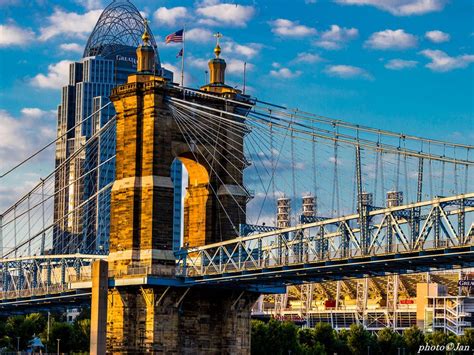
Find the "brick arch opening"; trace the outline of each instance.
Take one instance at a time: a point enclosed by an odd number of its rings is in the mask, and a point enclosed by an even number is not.
[[[208,234],[208,223],[207,218],[209,214],[208,210],[210,202],[210,178],[208,170],[204,165],[184,153],[176,158],[182,163],[188,174],[188,180],[186,192],[184,198],[183,243],[187,246],[192,247],[206,244],[206,237]]]

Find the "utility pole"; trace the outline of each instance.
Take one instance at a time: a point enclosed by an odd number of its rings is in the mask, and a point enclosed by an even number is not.
[[[60,339],[57,339],[57,355],[61,354],[60,353]]]
[[[17,351],[19,354],[20,350],[20,337],[17,337]]]

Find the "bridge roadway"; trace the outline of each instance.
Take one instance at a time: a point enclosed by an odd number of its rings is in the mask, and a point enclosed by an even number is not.
[[[392,274],[398,274],[474,266],[474,226],[472,215],[474,208],[474,193],[470,193],[406,205],[386,208],[367,208],[363,217],[360,213],[334,218],[316,218],[314,222],[306,223],[283,229],[257,233],[231,240],[200,247],[184,249],[176,253],[176,273],[168,277],[156,276],[156,271],[147,267],[137,267],[129,270],[126,275],[110,275],[109,287],[125,287],[131,285],[156,285],[173,287],[227,287],[249,289],[264,293],[282,293],[285,285]],[[0,259],[1,276],[0,315],[78,306],[90,303],[92,281],[90,266],[94,260],[107,259],[105,255],[68,254],[64,255],[46,255]],[[361,219],[367,221],[366,228],[360,224]]]

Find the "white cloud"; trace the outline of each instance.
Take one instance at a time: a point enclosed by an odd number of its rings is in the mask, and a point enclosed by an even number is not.
[[[185,19],[188,15],[188,10],[184,7],[176,7],[172,8],[160,7],[154,13],[154,18],[158,26],[162,24],[169,26],[175,26],[179,21]]]
[[[58,8],[56,8],[51,16],[48,17],[46,21],[48,25],[40,28],[40,34],[39,38],[41,41],[45,41],[57,36],[68,37],[76,37],[85,38],[93,29],[102,11],[103,10],[92,10],[83,14],[79,14],[74,12],[66,12]]]
[[[209,42],[213,40],[213,33],[209,30],[201,28],[192,28],[194,29],[186,30],[185,35],[185,39],[186,41],[197,42]]]
[[[84,49],[82,45],[80,45],[77,43],[64,43],[60,45],[60,49],[67,52],[82,53]]]
[[[3,173],[54,139],[56,135],[56,110],[45,111],[38,108],[23,108],[20,115],[14,117],[8,112],[4,110],[0,110],[0,150],[0,173]],[[27,164],[26,164],[18,171],[3,179],[0,185],[0,213],[10,206],[39,182],[40,175],[51,172],[49,170],[54,168],[54,162],[51,158],[54,154],[54,145],[53,145]]]
[[[345,79],[360,78],[368,79],[370,80],[374,78],[365,70],[359,67],[347,65],[330,65],[326,67],[325,71],[328,75]]]
[[[196,13],[204,17],[208,24],[217,23],[239,27],[245,27],[248,21],[252,18],[255,13],[255,10],[253,6],[243,6],[237,4],[206,2],[196,9]]]
[[[197,58],[190,56],[189,58],[188,56],[187,64],[188,62],[190,66],[198,68],[203,70],[207,70],[208,68],[208,60],[206,59],[201,58]]]
[[[32,85],[42,88],[51,89],[59,89],[68,83],[69,71],[69,64],[72,62],[68,60],[63,60],[59,62],[48,66],[48,74],[39,74],[35,76],[32,80]]]
[[[275,70],[271,70],[270,73],[270,75],[277,78],[281,78],[288,79],[295,78],[301,75],[302,73],[301,71],[297,70],[298,71],[293,71],[288,68],[284,67],[282,67],[280,68]]]
[[[227,61],[226,73],[233,74],[241,74],[243,75],[245,61],[237,59],[231,59]],[[254,69],[254,65],[250,63],[247,62],[246,66],[246,70],[248,71],[252,71]]]
[[[76,0],[76,2],[88,10],[102,9],[103,5],[101,0]]]
[[[385,65],[385,68],[393,70],[400,70],[408,68],[412,68],[416,66],[418,62],[413,60],[391,59],[393,60],[389,60]]]
[[[162,66],[167,69],[173,72],[174,82],[181,82],[181,69],[174,65],[169,63],[162,63]],[[192,79],[192,75],[191,77],[190,73],[185,70],[184,73],[184,85],[187,86],[191,85],[193,80]]]
[[[387,29],[383,31],[373,33],[365,43],[366,46],[371,48],[383,50],[398,50],[410,48],[417,46],[417,39],[414,35],[407,33],[402,29],[392,30]]]
[[[337,25],[331,25],[330,30],[323,32],[318,40],[314,42],[315,45],[327,49],[331,50],[340,49],[343,45],[349,41],[358,37],[358,29],[354,28],[342,28]]]
[[[293,61],[296,63],[314,63],[323,61],[323,60],[319,55],[305,52],[301,52],[303,53],[298,53],[297,56]]]
[[[6,24],[4,25],[0,25],[0,47],[15,46],[24,46],[30,44],[33,39],[34,41],[35,33],[29,29],[25,29],[12,24],[10,25]]]
[[[461,55],[454,57],[449,56],[448,54],[440,50],[424,50],[420,52],[420,53],[432,61],[425,66],[433,71],[440,72],[445,72],[461,68],[466,68],[470,63],[474,62],[474,55]]]
[[[35,150],[40,148],[54,138],[56,133],[55,128],[55,110],[45,111],[38,108],[25,108],[21,110],[21,116],[17,118],[12,117],[6,110],[0,110],[0,138],[0,160],[2,163],[2,170],[23,159]]]
[[[232,41],[226,41],[222,43],[222,47],[223,53],[235,54],[243,56],[247,58],[252,58],[259,54],[259,53],[263,45],[256,43],[251,43],[243,45]]]
[[[437,30],[433,30],[425,33],[425,37],[431,41],[435,43],[439,43],[446,42],[450,40],[450,35],[447,33]]]
[[[447,1],[445,0],[335,0],[335,2],[346,5],[370,5],[382,10],[387,11],[394,15],[399,16],[420,15],[431,12],[442,10]]]
[[[305,3],[308,4],[313,4],[317,3],[317,0],[305,0]]]
[[[269,23],[272,27],[272,32],[278,35],[286,37],[292,37],[307,36],[311,35],[316,34],[316,29],[304,25],[300,25],[298,21],[293,21],[285,19],[278,19]]]

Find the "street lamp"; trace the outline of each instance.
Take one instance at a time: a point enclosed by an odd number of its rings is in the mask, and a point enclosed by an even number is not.
[[[19,354],[20,348],[20,337],[17,337],[17,351]]]
[[[61,354],[60,353],[60,339],[57,339],[57,355]]]

